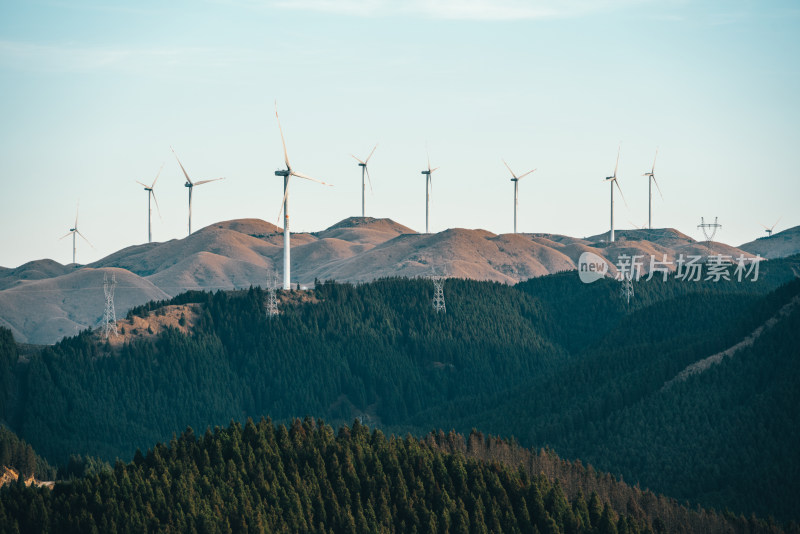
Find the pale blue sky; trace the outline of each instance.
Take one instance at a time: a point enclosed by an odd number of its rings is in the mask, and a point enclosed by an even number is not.
[[[284,163],[272,103],[277,100],[293,167],[334,187],[293,179],[290,211],[293,231],[319,231],[348,216],[360,215],[360,172],[350,153],[364,157],[376,141],[380,144],[370,164],[375,194],[367,196],[367,216],[389,217],[416,230],[424,230],[424,169],[426,142],[435,172],[431,211],[431,231],[463,226],[503,233],[512,231],[512,185],[501,157],[520,173],[536,167],[537,171],[520,182],[519,231],[588,236],[608,230],[608,187],[602,180],[612,172],[618,143],[622,142],[619,177],[628,205],[616,202],[617,228],[647,223],[647,180],[640,175],[649,170],[656,147],[661,148],[655,172],[665,197],[654,199],[654,227],[674,227],[698,239],[698,219],[720,217],[719,240],[736,245],[764,234],[758,223],[770,225],[783,216],[775,231],[800,224],[800,104],[800,2],[702,1],[410,1],[354,0],[162,2],[111,3],[79,1],[3,2],[0,6],[0,175],[2,182],[0,265],[9,267],[47,256],[65,264],[71,261],[71,242],[57,239],[68,231],[80,199],[80,228],[96,248],[79,243],[78,262],[89,263],[125,246],[146,242],[146,194],[134,181],[151,182],[162,163],[166,162],[156,190],[163,220],[154,215],[154,240],[186,236],[187,196],[181,173],[168,148],[173,145],[193,180],[226,176],[226,180],[195,188],[193,229],[232,218],[257,217],[276,223],[283,186],[273,172]]]

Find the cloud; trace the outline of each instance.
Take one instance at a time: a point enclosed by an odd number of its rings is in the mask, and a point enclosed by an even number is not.
[[[283,9],[313,11],[366,17],[413,16],[440,19],[469,20],[526,20],[577,16],[642,3],[643,0],[597,0],[593,1],[581,0],[409,0],[401,2],[389,0],[279,0],[271,2],[272,6]]]

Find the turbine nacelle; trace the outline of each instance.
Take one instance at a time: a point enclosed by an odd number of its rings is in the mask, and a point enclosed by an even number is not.
[[[289,170],[277,170],[274,172],[275,176],[277,176],[286,177],[291,175],[291,171]]]

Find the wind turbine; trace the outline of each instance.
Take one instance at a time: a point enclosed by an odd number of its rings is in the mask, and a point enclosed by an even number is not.
[[[433,172],[439,168],[438,167],[431,169],[429,155],[428,153],[427,157],[428,161],[428,165],[426,170],[421,171],[421,174],[426,175],[426,234],[429,233],[429,201],[431,186],[431,176]]]
[[[352,157],[358,161],[358,165],[362,168],[362,218],[365,217],[365,186],[364,177],[365,172],[372,192],[371,180],[368,172],[367,165],[369,160],[372,156],[377,147],[377,143],[369,154],[367,158],[363,161],[351,154]]]
[[[276,103],[275,108],[276,119],[278,124],[282,142],[285,160],[286,169],[274,171],[276,176],[282,176],[284,179],[284,194],[282,202],[281,210],[278,215],[278,220],[282,211],[284,215],[284,254],[283,277],[283,289],[287,290],[290,289],[290,236],[288,206],[289,208],[288,194],[289,178],[294,176],[315,182],[325,185],[331,185],[297,172],[293,170],[289,162],[285,141],[278,115]]]
[[[157,200],[154,193],[154,187],[159,177],[164,164],[162,162],[162,165],[158,172],[156,177],[152,185],[148,186],[140,181],[135,182],[139,184],[144,187],[144,190],[148,192],[148,243],[152,243],[151,220],[151,214],[152,214],[150,201],[152,196],[152,199],[155,203],[160,217],[160,209],[158,205]]]
[[[617,179],[617,174],[619,158],[621,146],[618,149],[618,154],[613,175],[605,178],[605,181],[609,182],[611,190],[610,193],[610,242],[615,242],[614,225],[614,187],[615,183],[619,190],[620,194],[627,205],[618,182]]]
[[[529,174],[533,173],[536,169],[527,172],[519,176],[516,176],[504,159],[503,162],[508,169],[512,176],[511,180],[514,184],[514,233],[517,234],[517,218],[518,196],[518,181]]]
[[[178,162],[185,176],[186,180],[185,187],[189,188],[189,197],[188,199],[189,205],[188,232],[191,236],[191,227],[192,205],[192,193],[193,187],[205,184],[211,182],[224,179],[224,177],[217,178],[208,180],[204,180],[196,182],[192,182],[174,150],[172,147],[170,147]]]
[[[71,235],[72,235],[72,249],[73,247],[72,263],[76,265],[76,235],[80,235],[92,248],[94,248],[87,238],[80,232],[78,228],[78,224],[79,204],[76,208],[76,215],[75,222],[73,226],[68,233],[61,237],[60,239],[63,239]]]
[[[775,227],[781,219],[783,217],[780,217],[775,223],[772,227],[768,227],[765,225],[761,224],[768,236],[768,237],[772,237],[772,234]]]
[[[655,183],[658,191],[663,201],[663,195],[661,192],[654,175],[654,168],[656,160],[658,153],[658,148],[656,152],[651,170],[649,173],[645,173],[641,176],[648,176],[648,194],[649,198],[648,211],[648,228],[652,230],[652,221],[651,217],[652,213],[652,183]]]

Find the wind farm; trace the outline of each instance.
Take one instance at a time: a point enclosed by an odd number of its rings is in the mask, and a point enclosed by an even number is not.
[[[800,141],[800,11],[790,2],[558,2],[554,0],[177,2],[10,2],[0,18],[0,175],[2,182],[0,277],[0,531],[17,532],[569,532],[798,534],[800,479],[798,391],[800,380],[800,179],[794,160]]]
[[[535,168],[518,175],[505,160],[500,159],[510,174],[513,185],[512,235],[528,236],[524,241],[512,241],[498,249],[502,235],[456,228],[437,233],[430,233],[432,174],[440,168],[431,166],[430,156],[426,153],[426,167],[421,172],[425,179],[425,231],[419,233],[388,218],[376,219],[366,217],[366,185],[371,183],[368,165],[377,148],[376,143],[363,160],[350,153],[361,169],[361,217],[350,217],[322,232],[296,232],[292,235],[289,216],[289,185],[292,176],[323,185],[331,185],[296,170],[290,162],[285,136],[275,102],[275,122],[281,142],[284,168],[274,171],[274,175],[282,178],[282,194],[277,222],[283,222],[282,228],[256,219],[239,218],[234,227],[243,228],[269,245],[270,249],[257,252],[258,260],[244,259],[249,266],[243,272],[239,267],[223,267],[239,274],[201,278],[181,276],[176,280],[173,266],[169,277],[158,273],[156,285],[166,292],[197,287],[235,287],[244,280],[258,286],[262,270],[269,269],[282,274],[282,288],[305,287],[314,279],[332,278],[342,280],[366,281],[382,276],[418,276],[415,262],[438,265],[442,270],[466,277],[515,283],[530,277],[576,268],[579,254],[589,250],[600,253],[613,263],[622,250],[638,247],[649,253],[651,249],[633,243],[651,243],[665,250],[670,257],[697,252],[702,236],[695,239],[668,226],[655,233],[652,222],[652,184],[662,194],[654,173],[658,149],[649,172],[642,174],[648,178],[648,223],[641,227],[632,224],[633,230],[621,230],[615,227],[615,187],[628,209],[619,181],[621,144],[619,148],[613,173],[605,178],[610,188],[610,227],[608,232],[594,237],[580,238],[545,232],[520,233],[518,228],[519,202],[519,181],[539,170]],[[192,237],[192,194],[194,188],[223,178],[193,181],[174,149],[170,146],[188,190],[188,236]],[[152,202],[161,213],[154,189],[163,171],[163,163],[150,185],[136,180],[148,194],[148,244],[152,244]],[[219,271],[220,267],[201,259],[203,266],[186,264],[177,269],[178,273]],[[73,237],[73,263],[77,269],[76,241],[78,236],[89,242],[78,229],[77,210],[75,224],[63,238]],[[510,261],[502,256],[512,242],[515,256],[530,258],[515,266],[496,267]],[[97,265],[131,268],[135,266],[113,254]],[[748,254],[747,250],[724,246],[720,250],[731,256]],[[616,244],[621,237],[621,248],[611,248],[601,253],[595,246],[603,243]],[[274,236],[282,234],[281,254],[276,256]],[[239,255],[225,251],[221,255],[240,263]],[[153,267],[135,267],[133,272],[153,272]],[[465,247],[461,243],[448,253],[446,248],[455,246],[453,240],[471,243]],[[293,238],[299,257],[292,261]],[[417,236],[437,237],[432,241],[420,241]],[[777,222],[771,227],[763,226],[770,237]],[[224,184],[215,199],[225,195]],[[223,223],[218,228],[229,228],[231,223]],[[488,238],[492,245],[487,248],[483,241]],[[375,221],[389,221],[383,227]],[[163,255],[170,248],[160,247]],[[483,250],[477,258],[472,253]],[[332,237],[334,228],[339,238]],[[491,268],[482,265],[487,261]]]

